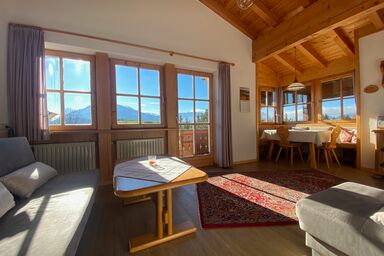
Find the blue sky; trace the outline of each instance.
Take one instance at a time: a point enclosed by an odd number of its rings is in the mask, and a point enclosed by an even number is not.
[[[115,66],[116,74],[116,93],[138,95],[139,76],[140,78],[140,94],[143,96],[160,96],[160,74],[158,70],[140,68],[128,66],[117,65]],[[152,98],[148,98],[142,97],[141,102],[141,106],[142,112],[160,115],[160,99]],[[138,111],[138,97],[122,96],[118,96],[117,100],[117,104],[124,106],[128,106]]]
[[[63,58],[63,72],[64,90],[67,90],[83,92],[90,92],[91,88],[90,75],[90,62],[88,61],[69,59]],[[60,68],[59,64],[60,62],[58,57],[53,57],[47,56],[45,60],[46,74],[46,85],[47,89],[51,89],[60,90]],[[74,93],[64,93],[64,109],[81,109],[91,105],[91,96],[86,94]],[[60,97],[58,93],[48,93],[48,111],[56,113],[60,113]]]

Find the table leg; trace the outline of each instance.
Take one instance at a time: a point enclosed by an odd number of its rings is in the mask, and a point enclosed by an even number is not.
[[[191,234],[196,232],[196,229],[191,222],[187,222],[177,226],[173,227],[172,201],[172,190],[168,189],[166,192],[166,207],[164,207],[163,202],[163,191],[157,193],[157,217],[157,236],[149,234],[134,238],[130,240],[130,247],[129,252],[134,253],[169,241]],[[164,235],[163,228],[166,224],[168,234]]]
[[[172,235],[173,233],[173,218],[172,201],[172,191],[173,190],[169,189],[166,191],[167,199],[167,231],[168,235]]]
[[[316,158],[315,149],[315,145],[314,143],[310,143],[309,145],[310,151],[311,167],[312,169],[316,169],[317,167]]]
[[[163,224],[164,226],[163,219],[163,191],[161,191],[157,193],[157,235],[159,239],[163,238]]]
[[[271,139],[268,151],[267,160],[271,160],[272,158],[273,151],[274,145],[274,141],[272,140]]]

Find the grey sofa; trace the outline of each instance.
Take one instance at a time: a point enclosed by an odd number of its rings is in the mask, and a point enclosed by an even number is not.
[[[87,170],[64,175],[59,175],[53,178],[41,187],[35,191],[29,199],[17,199],[15,196],[16,206],[4,215],[0,220],[0,255],[75,255],[77,247],[79,243],[94,201],[99,182],[99,170]],[[33,154],[29,145],[25,138],[0,138],[0,176],[12,170],[18,169],[35,161]]]
[[[375,256],[384,255],[384,225],[373,221],[372,216],[380,210],[384,205],[384,190],[371,187],[351,182],[346,182],[318,193],[312,195],[299,201],[296,206],[296,212],[299,219],[300,228],[306,232],[306,245],[312,249],[312,255],[334,256],[336,255],[367,256]]]

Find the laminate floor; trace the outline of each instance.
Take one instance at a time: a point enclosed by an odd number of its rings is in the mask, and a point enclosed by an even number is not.
[[[137,256],[162,255],[179,255],[183,256],[196,255],[244,255],[277,256],[303,256],[310,255],[310,251],[305,245],[305,235],[298,225],[267,227],[237,228],[207,229],[203,230],[200,225],[195,184],[173,190],[174,204],[174,223],[181,223],[190,219],[198,229],[196,234],[188,236],[136,253]],[[122,201],[114,196],[112,186],[101,186],[98,191],[94,205],[77,252],[78,255],[128,255],[128,239],[155,230],[155,206],[153,200],[128,206],[122,206]],[[218,172],[246,172],[295,170],[309,168],[307,164],[295,163],[291,168],[288,162],[282,161],[278,163],[261,161],[257,163],[239,165],[231,169],[224,170],[217,167],[202,168],[209,174],[213,175]],[[369,173],[349,167],[334,168],[328,171],[322,163],[319,168],[324,171],[348,180],[377,187],[384,188],[384,179],[373,179]]]

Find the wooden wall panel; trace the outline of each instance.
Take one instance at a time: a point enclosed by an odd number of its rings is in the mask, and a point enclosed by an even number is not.
[[[178,141],[177,118],[177,114],[178,116],[177,109],[178,109],[177,102],[177,82],[175,65],[171,64],[165,64],[164,68],[165,78],[164,84],[165,86],[165,91],[166,99],[173,99],[166,101],[166,116],[168,131],[167,141],[168,149],[168,154],[174,156],[178,156]]]
[[[256,82],[257,88],[262,86],[265,87],[274,87],[279,86],[279,81],[276,72],[274,71],[266,65],[260,62],[261,63],[256,63]]]
[[[112,182],[113,172],[113,166],[114,162],[112,159],[112,145],[111,134],[109,133],[100,133],[98,136],[98,149],[99,167],[101,175],[101,183],[102,185],[106,184],[110,184]]]
[[[111,93],[110,89],[109,62],[109,58],[107,54],[98,52],[96,55],[96,79],[97,101],[97,126],[99,130],[110,129],[111,127]]]

